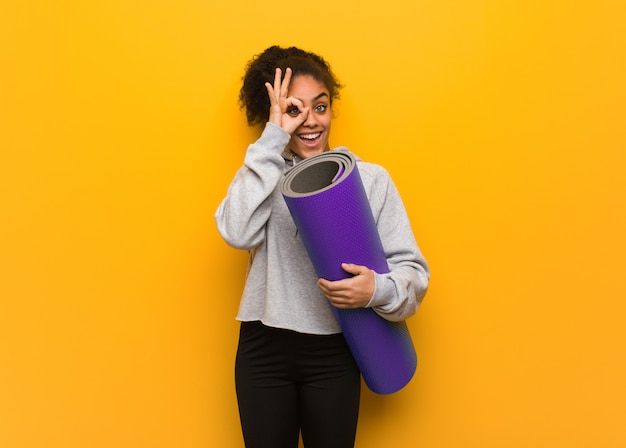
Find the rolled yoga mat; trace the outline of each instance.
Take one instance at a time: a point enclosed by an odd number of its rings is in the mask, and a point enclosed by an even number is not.
[[[342,262],[366,266],[380,274],[390,272],[374,219],[357,167],[356,160],[351,153],[343,151],[331,151],[307,158],[288,171],[281,185],[281,191],[296,225],[297,229],[318,276],[332,281],[351,277],[341,267]],[[368,387],[375,393],[388,394],[398,391],[410,381],[416,369],[417,357],[406,322],[388,322],[370,308],[340,309],[332,307],[355,360]]]

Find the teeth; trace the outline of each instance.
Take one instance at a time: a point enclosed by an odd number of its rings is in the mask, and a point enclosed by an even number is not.
[[[322,134],[320,133],[316,133],[314,134],[306,134],[300,135],[300,138],[307,140],[313,140],[317,138]]]

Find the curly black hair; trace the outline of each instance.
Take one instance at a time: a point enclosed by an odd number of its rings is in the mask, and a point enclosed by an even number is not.
[[[342,86],[332,71],[329,64],[319,55],[294,47],[285,48],[278,46],[272,46],[252,58],[247,64],[244,76],[242,78],[243,84],[240,90],[239,97],[240,108],[245,109],[248,126],[263,125],[268,121],[269,117],[270,102],[265,84],[267,82],[273,83],[276,68],[281,68],[284,77],[285,70],[288,66],[292,71],[292,78],[301,75],[310,75],[328,89],[331,102],[339,97],[339,91]]]

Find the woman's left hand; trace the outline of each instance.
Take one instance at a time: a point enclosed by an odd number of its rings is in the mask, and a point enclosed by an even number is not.
[[[364,307],[369,303],[374,292],[375,284],[374,272],[367,267],[353,264],[343,263],[341,268],[347,272],[354,275],[353,277],[336,281],[331,281],[324,279],[318,279],[318,285],[323,293],[330,301],[332,305],[338,308],[355,308]]]

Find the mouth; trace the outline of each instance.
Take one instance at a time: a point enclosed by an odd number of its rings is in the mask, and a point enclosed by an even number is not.
[[[305,145],[309,147],[313,147],[317,145],[317,144],[320,140],[322,135],[322,132],[315,132],[317,133],[312,133],[302,134],[298,135],[298,139]]]

